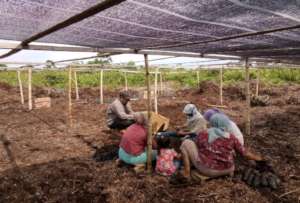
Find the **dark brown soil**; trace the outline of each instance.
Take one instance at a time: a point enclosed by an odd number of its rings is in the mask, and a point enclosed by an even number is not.
[[[260,153],[270,161],[275,171],[283,182],[277,191],[264,188],[254,189],[238,179],[221,178],[215,179],[199,184],[195,184],[178,187],[170,185],[167,178],[156,175],[135,174],[131,167],[119,167],[114,160],[119,139],[110,133],[105,124],[105,113],[107,104],[102,105],[98,104],[99,90],[95,89],[88,89],[80,90],[81,99],[74,102],[72,113],[73,119],[73,129],[68,131],[67,110],[67,101],[63,92],[52,98],[52,107],[48,109],[41,109],[28,112],[26,106],[22,107],[19,102],[18,88],[9,87],[5,84],[0,84],[0,131],[11,141],[9,147],[12,151],[19,170],[13,170],[11,160],[1,142],[0,153],[0,202],[220,202],[224,203],[231,202],[299,202],[300,191],[279,198],[280,195],[300,187],[300,138],[300,105],[288,104],[289,97],[298,97],[300,86],[275,87],[271,89],[271,105],[266,107],[258,107],[252,108],[252,132],[251,137],[245,137],[246,145]],[[205,110],[209,104],[219,104],[218,87],[205,84],[200,91],[195,89],[178,91],[176,97],[159,99],[159,112],[163,115],[171,118],[171,128],[184,123],[185,119],[181,112],[186,101],[190,101],[196,104],[201,110]],[[227,107],[224,111],[244,130],[243,113],[245,102],[239,96],[235,97],[229,96],[233,94],[241,95],[241,88],[237,86],[236,90],[224,88],[224,102]],[[146,104],[144,100],[132,101],[135,110],[145,110]],[[105,102],[112,101],[117,92],[105,91]],[[101,159],[100,162],[96,162],[93,158],[97,148]],[[271,88],[265,87],[260,91],[267,95]]]

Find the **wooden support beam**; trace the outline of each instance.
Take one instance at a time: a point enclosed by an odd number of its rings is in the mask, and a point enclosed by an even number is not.
[[[223,68],[220,68],[220,104],[222,107],[223,103]]]
[[[157,95],[158,89],[158,70],[156,67],[155,76],[155,84],[154,89],[155,87],[154,92],[154,105],[155,113],[158,113],[158,93]]]
[[[18,69],[17,73],[19,88],[20,92],[20,96],[21,104],[24,105],[24,100],[23,87],[21,77],[21,73]]]
[[[29,67],[28,70],[28,109],[31,110],[32,110],[32,67]]]
[[[260,71],[258,68],[256,71],[257,76],[256,83],[256,95],[255,93],[256,97],[259,96],[259,89],[260,75]]]
[[[68,122],[67,122],[69,125],[69,132],[70,134],[73,125],[72,122],[72,68],[73,67],[69,66],[68,73]]]
[[[103,90],[103,70],[101,70],[100,75],[100,104],[103,104],[104,103]]]
[[[160,74],[160,94],[163,94],[163,83],[162,72],[160,72],[159,76]]]
[[[127,76],[127,72],[124,72],[125,86],[125,90],[128,91],[128,85]]]
[[[76,100],[79,100],[79,93],[78,86],[77,73],[78,72],[74,71],[74,78],[75,86]]]
[[[150,174],[152,171],[152,132],[151,113],[151,100],[150,83],[149,72],[148,55],[146,54],[144,55],[145,65],[146,84],[147,86],[147,115],[148,119],[147,132],[147,170]]]
[[[199,71],[197,71],[197,86],[199,89],[200,85],[200,78]]]
[[[246,130],[246,135],[249,136],[250,136],[251,130],[251,122],[250,118],[251,110],[250,95],[251,97],[250,88],[250,84],[249,67],[248,58],[245,58],[245,80],[246,100],[245,116]]]

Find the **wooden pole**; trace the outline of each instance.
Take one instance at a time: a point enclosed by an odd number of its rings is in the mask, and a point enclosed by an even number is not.
[[[77,77],[77,73],[78,72],[74,71],[74,76],[75,86],[76,100],[79,100],[79,96],[78,85]]]
[[[260,74],[259,69],[257,69],[257,73],[256,86],[256,97],[258,97],[259,93],[259,86],[260,78]]]
[[[156,67],[155,76],[155,85],[154,89],[155,87],[154,92],[154,105],[155,113],[158,113],[158,97],[157,99],[158,95],[157,96],[158,88],[158,70]]]
[[[162,72],[160,72],[159,76],[160,74],[160,94],[163,94],[163,85],[162,76]]]
[[[199,71],[197,71],[197,87],[200,87],[200,78]]]
[[[28,106],[29,110],[32,110],[32,67],[29,67],[28,70]]]
[[[150,83],[149,72],[148,55],[146,54],[144,54],[145,66],[145,71],[147,90],[147,115],[148,119],[147,134],[147,171],[151,173],[152,171],[152,133],[151,114],[151,102]]]
[[[224,67],[220,68],[220,104],[222,107],[223,103],[223,68]]]
[[[250,118],[251,110],[250,95],[251,97],[250,88],[250,82],[249,71],[249,67],[248,58],[245,58],[245,73],[246,93],[246,110],[245,114],[246,126],[246,135],[250,136],[251,131],[250,130],[251,123]]]
[[[24,98],[23,89],[21,77],[21,73],[18,69],[17,74],[18,80],[20,93],[21,103],[23,106],[24,104]]]
[[[68,75],[68,116],[69,130],[71,130],[72,126],[72,68],[73,67],[69,66]]]
[[[128,88],[128,83],[127,78],[127,74],[128,73],[124,72],[125,84],[125,89],[127,92]]]
[[[100,73],[100,104],[103,104],[104,103],[103,90],[103,70],[101,70]]]

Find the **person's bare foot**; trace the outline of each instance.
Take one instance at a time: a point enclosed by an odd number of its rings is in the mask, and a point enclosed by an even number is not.
[[[188,180],[192,179],[191,178],[191,176],[190,171],[187,171],[183,170],[179,172],[180,175]]]
[[[144,171],[145,169],[145,164],[137,164],[136,166],[135,164],[134,170],[136,173],[140,173]]]

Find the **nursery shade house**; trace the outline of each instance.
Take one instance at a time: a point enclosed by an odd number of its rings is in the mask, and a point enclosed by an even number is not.
[[[0,59],[14,54],[23,49],[60,51],[101,52],[110,54],[133,53],[145,55],[146,79],[147,83],[148,115],[150,119],[150,87],[148,64],[148,54],[161,55],[199,57],[226,59],[245,60],[246,80],[246,100],[247,104],[246,113],[246,134],[250,135],[250,113],[249,69],[248,60],[300,64],[300,0],[275,0],[271,1],[261,0],[105,0],[101,1],[93,0],[0,0],[0,39],[19,41],[19,44],[8,42],[0,43],[0,48],[8,49],[7,53],[0,55]],[[71,112],[71,68],[69,68],[69,112]],[[148,128],[148,150],[151,150],[151,128]],[[151,155],[148,155],[148,166],[151,166]],[[32,42],[41,42],[47,44],[32,44]]]
[[[36,42],[53,43],[80,46],[81,51],[94,51],[116,53],[138,53],[161,54],[165,53],[181,55],[188,54],[199,57],[208,56],[223,58],[227,55],[234,59],[249,57],[277,60],[295,63],[299,63],[300,59],[300,2],[296,0],[278,0],[274,1],[252,0],[182,0],[178,1],[172,0],[106,0],[102,1],[92,0],[78,0],[72,1],[54,0],[0,0],[0,39],[21,41],[20,45],[16,46],[8,43],[2,43],[1,48],[12,49],[0,58],[4,58],[22,49],[31,49],[80,51],[79,47],[72,48],[68,47],[38,46],[30,45],[30,42]]]

